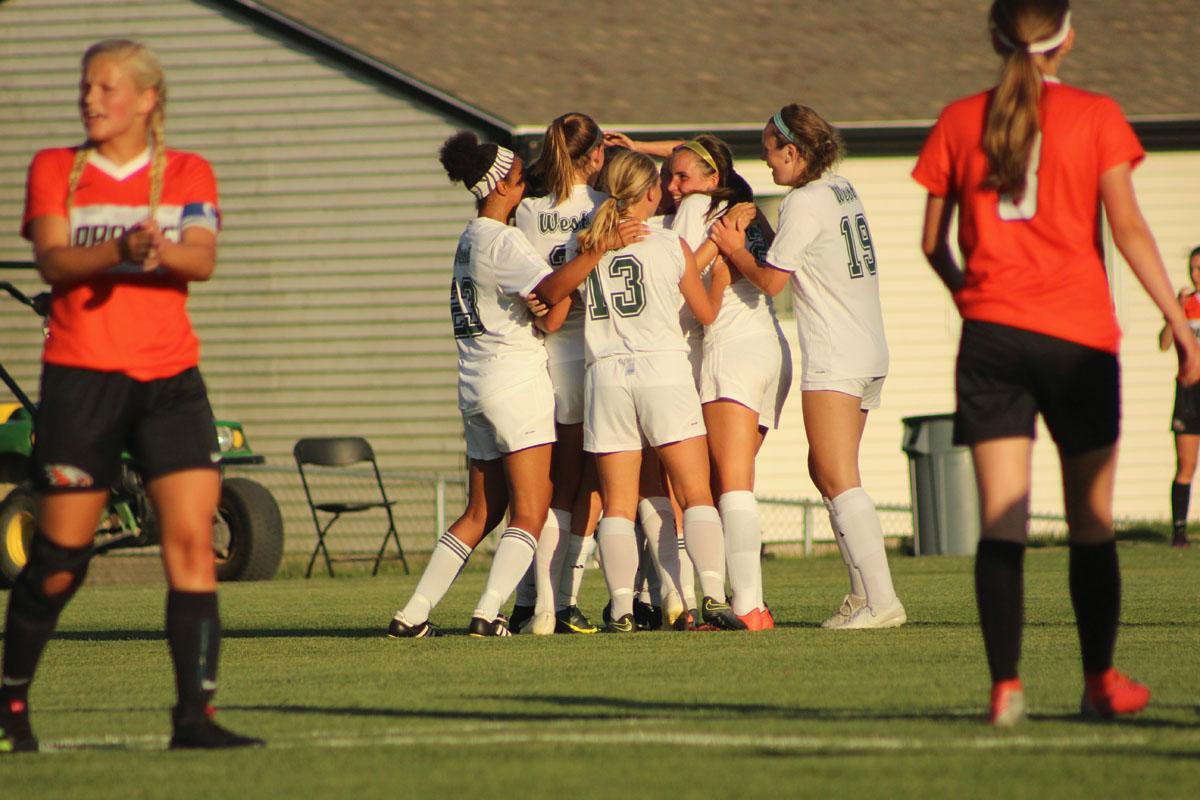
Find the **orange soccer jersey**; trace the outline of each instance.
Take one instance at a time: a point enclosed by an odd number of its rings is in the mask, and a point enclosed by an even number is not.
[[[53,286],[49,330],[43,356],[45,363],[123,373],[139,381],[168,377],[199,364],[199,345],[186,312],[187,284],[161,268],[146,274],[138,264],[124,264],[78,283]],[[69,218],[71,245],[90,246],[115,237],[149,217],[150,151],[120,168],[93,152],[79,179],[68,216],[67,202],[68,181],[75,152],[73,148],[44,149],[35,156],[29,170],[22,235],[29,239],[31,221],[46,214]],[[155,219],[167,238],[177,242],[183,230],[196,224],[215,231],[220,227],[215,178],[207,161],[195,154],[168,150],[161,198]]]
[[[989,167],[981,143],[991,92],[980,93],[947,105],[923,147],[912,176],[934,196],[951,198],[959,204],[959,245],[966,258],[966,285],[954,297],[963,318],[1003,324],[1049,335],[1110,352],[1118,352],[1120,336],[1101,252],[1099,178],[1106,170],[1123,163],[1139,164],[1145,153],[1117,104],[1109,98],[1047,80],[1040,101],[1040,137],[1031,156],[1026,195],[1019,204],[981,185]]]
[[[1188,320],[1200,320],[1200,292],[1193,291],[1184,295],[1181,301],[1184,312]]]

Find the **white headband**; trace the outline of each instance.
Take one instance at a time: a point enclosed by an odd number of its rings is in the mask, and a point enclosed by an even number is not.
[[[1052,51],[1060,46],[1065,42],[1070,30],[1071,12],[1067,10],[1059,29],[1049,38],[1039,41],[1019,45],[1008,38],[997,26],[993,25],[993,30],[998,40],[1006,47],[1014,51],[1023,50],[1031,54],[1042,54]]]
[[[474,185],[469,187],[469,191],[479,199],[485,198],[509,172],[514,162],[515,154],[510,150],[502,146],[497,146],[497,152],[495,160],[480,180]]]

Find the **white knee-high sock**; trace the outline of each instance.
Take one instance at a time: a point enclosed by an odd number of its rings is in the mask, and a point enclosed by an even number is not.
[[[639,556],[638,573],[636,584],[636,596],[639,601],[647,605],[654,606],[661,606],[662,591],[660,574],[650,548],[647,537],[639,521],[635,521],[635,531]]]
[[[850,594],[859,597],[865,597],[865,590],[860,571],[854,566],[847,548],[843,534],[841,533],[832,501],[827,498],[821,498],[829,513],[831,526],[834,533],[834,538],[838,546],[840,554],[847,569],[850,586]]]
[[[615,517],[604,517],[600,522],[597,531],[604,575],[611,598],[611,618],[616,620],[627,614],[631,614],[633,609],[634,587],[637,572],[638,558],[634,521]]]
[[[508,527],[500,538],[484,590],[473,615],[491,621],[499,614],[500,607],[509,597],[533,560],[537,547],[537,541],[529,532],[513,527]]]
[[[578,603],[578,596],[587,566],[590,562],[596,549],[596,539],[592,536],[578,536],[564,532],[560,535],[567,540],[561,575],[558,585],[556,610],[563,610]]]
[[[874,609],[885,609],[897,601],[886,556],[880,520],[873,501],[861,487],[855,487],[832,499],[835,517],[851,561],[860,574],[868,604]]]
[[[442,599],[461,571],[473,550],[451,533],[447,531],[438,540],[416,589],[406,605],[396,615],[410,625],[417,625],[427,620],[431,611]]]
[[[684,537],[676,535],[676,548],[680,566],[680,588],[681,598],[688,609],[698,609],[695,590],[696,569],[687,551]]]
[[[661,603],[668,611],[678,614],[682,602],[682,583],[679,540],[675,527],[674,512],[669,499],[665,497],[643,498],[639,503],[638,510],[639,521],[647,539],[647,550],[659,575]]]
[[[729,578],[733,596],[733,609],[735,614],[744,615],[761,606],[762,600],[761,555],[761,527],[757,503],[753,492],[742,490],[727,492],[721,495],[718,502],[721,520],[724,531]]]
[[[684,511],[683,517],[684,537],[687,552],[697,569],[703,594],[719,602],[725,602],[725,549],[720,517],[716,508],[712,506],[692,506]]]
[[[568,511],[551,508],[538,541],[534,565],[536,588],[536,596],[535,609],[536,613],[551,613],[555,611],[557,585],[560,577],[567,544],[563,539],[569,535],[572,514]]]
[[[515,605],[520,606],[531,607],[535,605],[537,598],[536,567],[536,563],[531,563],[525,574],[521,579],[518,584],[515,591]]]

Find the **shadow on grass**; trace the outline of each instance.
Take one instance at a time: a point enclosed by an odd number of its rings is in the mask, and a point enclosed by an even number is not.
[[[278,706],[260,705],[221,705],[221,710],[301,715],[364,717],[394,719],[419,719],[442,720],[529,722],[620,721],[630,721],[660,718],[661,715],[621,713],[616,711],[583,713],[520,711],[477,711],[454,709],[427,709],[308,705],[291,704]],[[479,698],[488,700],[507,699],[487,696]]]
[[[596,707],[627,710],[639,717],[644,715],[635,712],[656,712],[673,716],[695,714],[728,716],[735,719],[758,718],[841,721],[918,721],[953,722],[985,719],[982,711],[978,714],[936,710],[917,712],[876,711],[866,708],[811,708],[770,704],[654,701],[603,696],[551,695],[509,695],[508,699],[531,703],[547,703],[558,706],[579,708]],[[1155,729],[1200,730],[1200,722],[1173,721],[1149,717],[1129,717],[1111,721],[1099,722],[1085,720],[1076,713],[1031,714],[1030,719],[1035,721],[1060,722],[1091,726]],[[492,699],[499,699],[494,695],[488,695]]]

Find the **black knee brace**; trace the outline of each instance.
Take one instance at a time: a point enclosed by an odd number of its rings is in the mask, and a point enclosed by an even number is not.
[[[29,560],[16,579],[14,589],[46,612],[56,616],[73,596],[85,578],[92,553],[91,545],[80,548],[66,548],[53,543],[39,530],[33,535]],[[68,573],[71,577],[70,583],[63,591],[53,594],[46,593],[46,580],[60,573]]]

